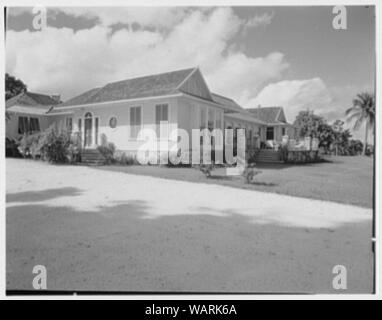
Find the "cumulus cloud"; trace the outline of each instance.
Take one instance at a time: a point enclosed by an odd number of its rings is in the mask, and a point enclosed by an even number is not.
[[[264,57],[251,57],[236,49],[230,44],[246,22],[234,14],[233,10],[226,7],[212,9],[175,11],[171,9],[158,11],[154,20],[153,12],[133,11],[128,15],[118,13],[101,10],[96,12],[103,22],[92,28],[75,31],[68,28],[47,28],[39,33],[26,30],[20,32],[8,31],[6,47],[6,71],[24,80],[31,90],[50,93],[60,93],[67,99],[86,90],[109,82],[131,77],[162,72],[195,66],[199,66],[204,74],[211,89],[225,95],[229,95],[241,102],[253,99],[261,86],[270,81],[279,79],[288,65],[282,53],[274,52]],[[123,20],[149,25],[151,21],[166,20],[167,25],[173,26],[164,31],[165,24],[151,28],[121,28],[112,33],[109,25]],[[76,14],[91,14],[76,9]]]
[[[352,124],[346,121],[345,111],[352,106],[352,99],[359,93],[365,91],[373,91],[366,86],[347,86],[333,87],[329,88],[321,78],[313,78],[302,80],[286,80],[269,84],[264,87],[254,99],[248,101],[246,106],[251,107],[256,107],[260,105],[264,107],[269,106],[283,106],[287,118],[289,122],[293,122],[299,111],[304,110],[314,111],[315,114],[323,116],[331,123],[338,119],[345,121],[345,129],[352,129]],[[353,133],[353,137],[359,139],[363,139],[364,131],[364,127],[362,127]]]
[[[249,104],[251,107],[255,107],[259,105],[266,106],[284,106],[287,118],[293,120],[299,111],[308,109],[313,110],[317,113],[323,113],[329,107],[333,100],[327,87],[321,78],[314,78],[313,79],[299,80],[286,80],[275,83],[272,83],[263,88],[256,98],[250,101]]]

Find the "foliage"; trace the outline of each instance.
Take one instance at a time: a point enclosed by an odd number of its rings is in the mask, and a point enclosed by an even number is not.
[[[309,111],[300,111],[298,115],[296,117],[294,124],[297,128],[298,136],[301,137],[306,137],[308,136],[312,138],[319,138],[319,134],[320,128],[322,125],[326,124],[326,122],[323,117],[314,114],[313,112]]]
[[[346,114],[348,122],[354,121],[353,129],[357,130],[361,127],[364,122],[365,124],[365,131],[364,148],[363,153],[366,154],[368,134],[369,134],[369,130],[373,130],[375,125],[375,97],[371,93],[364,92],[357,95],[353,102],[353,106],[346,111]]]
[[[318,138],[319,142],[319,147],[324,150],[325,153],[333,153],[337,155],[358,155],[359,153],[360,141],[351,139],[352,136],[349,129],[344,130],[344,121],[340,120],[336,120],[331,126],[324,118],[316,115],[312,112],[306,111],[301,111],[296,118],[295,124],[298,128],[299,136],[302,137],[309,136]]]
[[[335,139],[334,129],[327,122],[323,117],[316,115],[312,112],[308,111],[301,111],[297,116],[294,124],[297,128],[299,137],[303,138],[305,137],[318,138],[319,142],[319,147],[324,149],[327,153]]]
[[[21,155],[19,150],[17,141],[16,141],[12,139],[6,138],[5,142],[6,150],[6,157],[20,157],[23,155]]]
[[[245,169],[243,173],[243,175],[245,178],[247,184],[249,184],[253,182],[255,176],[261,173],[261,171],[255,169],[255,163],[250,163]]]
[[[372,156],[374,153],[374,145],[368,144],[366,147],[365,155],[368,156]]]
[[[67,154],[68,160],[71,163],[81,162],[81,155],[82,143],[81,134],[79,133],[74,133],[70,138],[70,143],[68,147],[68,156]]]
[[[281,159],[283,161],[287,161],[288,157],[288,146],[286,145],[281,145],[280,149]]]
[[[28,158],[30,157],[34,159],[39,158],[41,157],[40,144],[41,133],[36,133],[31,135],[26,135],[26,134],[22,137],[18,144],[18,149],[20,153],[23,157]]]
[[[41,157],[45,160],[55,163],[64,163],[70,161],[70,155],[69,151],[71,143],[70,134],[66,132],[59,132],[53,127],[48,128],[48,129],[41,133],[39,141],[39,149],[41,153]]]
[[[114,144],[110,142],[107,141],[107,138],[105,134],[102,134],[101,137],[101,145],[97,147],[98,150],[102,155],[105,159],[107,164],[114,162],[114,154],[116,150],[116,148]]]
[[[20,80],[6,73],[5,76],[5,86],[6,100],[7,100],[27,90],[27,86]]]
[[[363,150],[363,145],[362,141],[359,140],[355,140],[351,139],[349,143],[349,155],[358,155],[362,154]]]
[[[212,164],[201,164],[199,167],[200,171],[204,174],[205,174],[206,177],[209,178],[213,175],[211,174],[214,169],[214,165]]]
[[[126,153],[124,152],[121,153],[114,156],[114,162],[121,165],[131,165],[138,164],[137,158],[131,155],[126,155]]]
[[[18,143],[18,148],[23,157],[30,157],[34,159],[40,159],[55,163],[64,163],[69,162],[71,163],[79,161],[81,147],[80,141],[74,137],[72,138],[68,132],[58,132],[53,125],[43,132],[30,135],[24,135]]]

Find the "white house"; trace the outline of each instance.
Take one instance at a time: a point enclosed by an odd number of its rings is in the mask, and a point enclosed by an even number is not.
[[[279,106],[273,107],[263,107],[259,106],[256,108],[247,109],[253,116],[263,121],[266,125],[266,131],[265,140],[270,141],[278,142],[282,141],[283,136],[287,136],[294,139],[296,135],[296,128],[292,124],[288,123],[284,112],[283,108]]]
[[[27,131],[38,131],[31,125],[38,119],[38,129],[43,130],[53,124],[60,129],[80,134],[84,148],[93,149],[100,144],[101,135],[105,136],[109,142],[113,142],[118,150],[128,153],[135,153],[143,142],[138,140],[138,133],[141,129],[148,128],[155,130],[159,134],[159,126],[162,120],[168,122],[167,134],[174,129],[184,129],[192,136],[191,129],[199,129],[230,128],[235,129],[242,128],[246,129],[247,146],[260,147],[260,141],[264,141],[266,133],[266,123],[241,107],[232,99],[212,93],[209,89],[199,69],[193,68],[154,75],[146,76],[110,83],[102,87],[92,89],[62,103],[58,104],[57,100],[47,96],[39,95],[46,97],[42,105],[28,107],[19,105],[20,97],[14,99],[13,103],[7,103],[7,110],[11,115],[11,119],[7,124],[7,137],[12,138]],[[162,139],[167,137],[162,135]]]

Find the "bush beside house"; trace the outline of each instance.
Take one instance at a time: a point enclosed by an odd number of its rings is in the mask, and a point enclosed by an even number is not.
[[[23,157],[45,160],[54,163],[73,163],[79,161],[79,157],[81,149],[81,143],[76,135],[72,136],[69,132],[59,132],[53,127],[51,127],[42,132],[23,136],[19,142],[18,149]]]

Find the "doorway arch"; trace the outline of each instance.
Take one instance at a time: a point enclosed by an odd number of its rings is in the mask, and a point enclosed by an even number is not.
[[[91,112],[87,112],[84,117],[84,147],[88,147],[92,146],[93,140],[92,142],[93,130],[93,116]]]

